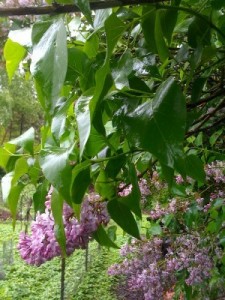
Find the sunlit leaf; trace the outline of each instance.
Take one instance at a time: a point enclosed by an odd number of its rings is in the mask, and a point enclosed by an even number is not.
[[[4,47],[4,55],[6,62],[6,68],[10,83],[15,72],[19,66],[20,62],[22,61],[26,54],[26,49],[18,43],[13,41],[10,39],[8,39]]]

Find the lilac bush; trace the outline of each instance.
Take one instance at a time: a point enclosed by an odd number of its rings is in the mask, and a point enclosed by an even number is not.
[[[148,239],[144,238],[140,241],[134,240],[130,243],[123,246],[121,250],[121,262],[110,267],[108,271],[109,275],[114,276],[119,276],[121,282],[118,288],[124,299],[136,299],[132,296],[136,295],[138,300],[153,300],[164,299],[167,293],[172,291],[174,296],[179,297],[185,294],[187,290],[193,292],[193,299],[216,299],[214,295],[225,297],[224,282],[221,278],[218,280],[218,274],[224,270],[224,262],[225,254],[224,250],[225,224],[225,215],[224,211],[225,197],[224,189],[225,187],[225,163],[220,161],[216,161],[205,166],[206,178],[206,184],[196,189],[192,178],[183,179],[179,174],[175,178],[176,183],[184,186],[187,190],[187,197],[176,197],[168,199],[167,203],[157,201],[152,203],[152,208],[148,213],[147,219],[149,223]],[[161,228],[160,232],[150,231],[155,225]],[[152,200],[155,193],[150,190]],[[220,216],[221,222],[219,222],[218,216]],[[153,178],[158,178],[155,174]]]

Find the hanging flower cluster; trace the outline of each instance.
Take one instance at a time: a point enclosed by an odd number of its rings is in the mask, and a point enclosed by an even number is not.
[[[45,207],[46,205],[45,213],[37,213],[36,220],[31,223],[31,235],[21,232],[18,247],[21,257],[29,264],[38,266],[55,257],[61,255],[61,250],[54,233],[54,219],[51,210],[51,190],[46,198]],[[63,210],[63,221],[66,239],[66,252],[69,256],[75,249],[86,248],[90,239],[92,233],[97,230],[97,229],[100,224],[107,225],[109,218],[106,207],[106,203],[100,201],[100,197],[92,192],[84,201],[81,210],[80,220],[78,221],[75,217],[72,208],[68,205],[64,203]]]
[[[210,248],[203,245],[198,233],[188,235],[176,238],[173,242],[169,243],[160,238],[154,238],[148,241],[139,241],[135,240],[130,244],[126,244],[121,250],[121,256],[126,257],[121,263],[112,265],[108,270],[109,275],[121,275],[125,276],[124,289],[127,292],[123,299],[133,299],[131,295],[136,295],[136,299],[145,300],[153,300],[164,299],[164,295],[176,284],[177,279],[176,275],[185,273],[189,274],[186,280],[185,279],[187,285],[197,285],[202,283],[205,279],[209,278],[213,267],[213,259],[209,256]]]

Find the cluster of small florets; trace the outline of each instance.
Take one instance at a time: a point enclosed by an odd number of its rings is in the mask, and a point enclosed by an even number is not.
[[[31,235],[21,232],[18,247],[21,257],[29,264],[38,266],[45,262],[57,256],[61,256],[61,249],[55,237],[54,230],[55,227],[54,220],[51,210],[51,190],[47,196],[45,213],[37,213],[36,220],[31,223]],[[73,210],[66,202],[63,207],[63,220],[66,239],[66,252],[69,256],[75,249],[86,248],[90,239],[92,233],[97,230],[98,226],[101,224],[106,225],[109,221],[109,216],[107,212],[106,205],[104,202],[100,202],[98,195],[92,194],[84,200],[81,211],[80,222],[75,218]]]
[[[224,174],[225,168],[225,162],[221,161],[215,161],[210,164],[207,164],[205,168],[206,176],[207,176],[207,180],[212,180],[217,183],[225,183],[225,172]]]
[[[120,275],[125,276],[125,285],[131,295],[134,292],[139,294],[140,299],[149,300],[155,300],[162,299],[166,292],[170,290],[172,286],[176,285],[177,277],[182,271],[186,276],[186,284],[191,286],[201,284],[205,279],[209,278],[213,266],[213,262],[209,254],[209,249],[201,245],[199,238],[193,235],[186,235],[176,239],[170,244],[160,238],[154,238],[148,241],[135,241],[130,244],[124,246],[121,250],[121,255],[126,258],[119,264],[116,264],[110,267],[108,271],[109,275]]]
[[[153,210],[151,210],[149,214],[149,218],[153,220],[157,220],[169,214],[175,214],[179,212],[185,212],[188,208],[189,204],[188,201],[180,201],[175,198],[171,199],[166,207],[161,205],[158,203],[157,202]]]
[[[176,238],[175,242],[170,246],[168,247],[166,257],[167,271],[176,273],[187,269],[188,276],[185,281],[187,285],[196,285],[202,283],[205,279],[210,277],[213,266],[213,262],[210,253],[210,249],[206,246],[202,245],[203,242],[198,234],[186,234]]]
[[[46,4],[47,3],[43,0],[6,0],[5,2],[5,6],[10,7],[17,7],[22,6],[24,7],[33,6]]]

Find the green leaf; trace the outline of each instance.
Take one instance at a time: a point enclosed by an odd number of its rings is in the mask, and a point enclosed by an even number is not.
[[[10,172],[8,173],[4,176],[3,176],[1,180],[1,184],[2,198],[4,202],[6,202],[8,198],[10,192],[12,180],[14,175],[14,172]]]
[[[206,81],[206,78],[202,77],[200,77],[196,79],[195,80],[193,83],[191,95],[191,101],[194,102],[198,102],[201,96],[204,85]]]
[[[204,166],[202,162],[198,156],[194,155],[188,155],[185,160],[186,166],[186,171],[187,175],[200,182],[200,183],[204,183],[206,178],[205,172],[204,170]]]
[[[188,31],[188,42],[191,47],[196,48],[201,45],[203,46],[206,45],[210,45],[211,37],[211,29],[209,26],[208,22],[205,21],[201,18],[194,17],[193,20],[189,26]]]
[[[105,24],[105,29],[107,44],[107,59],[109,59],[112,54],[115,47],[117,43],[120,38],[126,27],[126,25],[117,17],[115,13],[113,13],[106,19]]]
[[[87,20],[90,24],[92,24],[92,20],[91,11],[90,7],[89,0],[74,0],[75,5],[77,5],[81,11],[85,16]]]
[[[84,161],[86,162],[81,163],[74,167],[74,168],[72,172],[72,184],[71,191],[72,199],[73,203],[77,204],[81,204],[86,191],[91,182],[90,173],[90,164],[88,161]]]
[[[0,166],[4,168],[4,169],[8,171],[7,169],[7,165],[10,158],[14,154],[16,150],[16,146],[12,144],[8,143],[7,142],[4,146],[4,148],[0,148]]]
[[[155,25],[155,32],[154,30],[155,37],[155,41],[158,53],[159,56],[161,61],[164,62],[169,56],[169,51],[165,42],[162,31],[161,22],[161,14],[162,12],[158,10],[156,14]]]
[[[94,239],[102,246],[110,247],[118,249],[121,248],[117,246],[111,239],[105,230],[102,225],[100,225],[97,230],[93,234]]]
[[[54,149],[54,148],[50,150],[42,150],[40,154],[40,158],[39,159],[41,168],[46,178],[59,192],[64,198],[66,201],[70,203],[71,199],[70,190],[71,181],[72,177],[72,168],[69,163],[69,158],[70,150],[61,148],[58,148]]]
[[[156,12],[156,8],[153,6],[144,6],[143,9],[143,16],[142,23],[141,23],[144,36],[146,42],[149,50],[153,53],[158,53],[157,48],[155,37],[155,28]]]
[[[174,175],[174,170],[171,168],[165,165],[161,164],[162,174],[164,178],[167,182],[168,184],[168,186],[170,189],[173,183]]]
[[[65,133],[66,127],[66,123],[67,113],[72,101],[70,100],[69,102],[68,100],[62,102],[59,108],[57,108],[57,111],[52,119],[51,130],[52,133],[54,137],[58,140],[60,140],[61,136]]]
[[[46,29],[45,27],[40,40],[34,45],[33,49],[32,60],[30,69],[33,76],[34,76],[40,99],[41,103],[48,113],[52,114],[56,105],[59,95],[66,76],[67,66],[67,39],[66,30],[62,19],[57,19],[52,22],[51,26]]]
[[[175,26],[177,21],[178,11],[179,10],[174,10],[166,9],[168,10],[164,10],[161,14],[161,25],[163,33],[163,35],[166,39],[169,46],[170,45],[173,32]]]
[[[23,157],[22,157],[18,159],[15,164],[14,175],[12,181],[12,185],[15,185],[20,178],[22,176],[28,172],[28,165],[27,160]]]
[[[121,168],[125,165],[126,161],[126,156],[124,155],[122,155],[118,157],[112,157],[107,164],[105,170],[106,173],[109,178],[116,178],[117,174],[120,172]]]
[[[86,54],[87,54],[88,58],[95,58],[97,55],[99,47],[99,39],[97,34],[92,34],[87,40],[84,45],[83,49]]]
[[[138,180],[135,167],[134,164],[130,164],[129,167],[129,174],[128,179],[132,186],[132,190],[130,194],[128,196],[124,197],[118,198],[118,201],[124,204],[130,208],[132,212],[134,212],[136,216],[138,216],[141,220],[142,214],[141,215],[140,201],[141,195],[139,187]]]
[[[45,206],[46,196],[48,192],[49,188],[49,184],[47,180],[45,180],[45,181],[41,183],[37,186],[36,191],[33,196],[34,209],[36,213],[37,212],[44,213],[45,211]]]
[[[10,39],[8,39],[4,47],[4,57],[6,61],[6,68],[10,83],[15,72],[19,66],[20,62],[22,61],[26,54],[26,49],[18,43],[16,42],[14,42]]]
[[[91,127],[90,112],[89,108],[89,104],[91,97],[92,96],[88,96],[82,95],[77,101],[75,107],[75,112],[77,123],[79,135],[80,147],[80,157],[82,157],[85,147],[86,144],[90,134]]]
[[[107,205],[108,211],[112,219],[126,232],[132,236],[138,239],[140,239],[140,235],[138,227],[133,215],[128,207],[122,203],[117,200],[110,200]]]
[[[107,144],[106,143],[106,138],[101,134],[93,127],[91,129],[90,135],[86,144],[85,151],[85,156],[88,156],[93,157],[99,153]]]
[[[111,200],[115,195],[116,194],[115,181],[107,176],[107,173],[102,169],[99,174],[96,180],[95,185],[95,189],[100,195],[103,199]]]
[[[160,235],[162,233],[162,229],[160,225],[158,224],[151,224],[151,226],[149,230],[149,233],[152,235]]]
[[[19,137],[12,140],[8,143],[13,144],[19,146],[24,150],[28,152],[32,155],[33,155],[33,147],[35,135],[34,128],[32,127],[29,129],[20,136]]]
[[[219,130],[215,132],[215,133],[211,135],[209,139],[211,146],[214,146],[219,137],[223,134],[224,130],[222,129]]]
[[[16,217],[17,212],[17,208],[18,202],[20,198],[20,195],[24,187],[25,186],[21,183],[19,183],[16,185],[11,187],[11,189],[7,199],[7,203],[9,207],[10,211],[12,215],[13,221],[13,227],[15,227]]]
[[[62,255],[65,256],[66,256],[66,239],[64,227],[62,214],[63,210],[63,199],[55,188],[54,188],[52,193],[51,200],[51,208],[54,219],[54,230],[56,239],[60,246],[62,251]]]
[[[168,167],[173,168],[174,167],[174,163],[182,154],[182,145],[184,138],[186,118],[186,113],[185,100],[181,90],[173,78],[169,78],[159,87],[153,100],[152,101],[148,101],[138,107],[131,113],[122,117],[122,119],[125,123],[126,135],[128,140],[133,144],[150,152],[158,158],[161,164],[167,165]]]
[[[121,57],[118,62],[117,67],[112,70],[112,74],[116,88],[119,89],[119,90],[124,88],[125,87],[129,88],[129,82],[128,77],[133,70],[133,62],[131,54],[129,51],[126,51]]]

